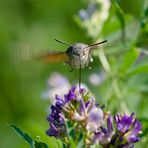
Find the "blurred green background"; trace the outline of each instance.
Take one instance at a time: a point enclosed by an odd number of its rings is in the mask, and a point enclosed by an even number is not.
[[[48,88],[47,82],[48,78],[53,72],[57,72],[66,77],[71,84],[76,84],[78,80],[78,71],[74,70],[71,74],[69,66],[59,63],[45,64],[44,62],[30,59],[32,52],[39,53],[43,53],[48,50],[58,51],[64,51],[67,47],[54,41],[55,37],[71,43],[82,42],[89,44],[106,39],[109,40],[107,44],[99,48],[93,53],[94,61],[91,65],[91,69],[87,68],[82,71],[83,81],[95,96],[97,100],[100,104],[105,104],[107,110],[110,110],[113,114],[117,112],[135,112],[138,118],[143,123],[143,133],[141,136],[141,141],[135,147],[148,147],[148,71],[148,10],[148,4],[147,0],[111,0],[113,1],[105,0],[62,0],[64,1],[56,0],[52,1],[48,0],[6,0],[0,2],[0,90],[0,148],[14,147],[17,148],[29,147],[7,124],[14,123],[33,137],[38,139],[38,136],[51,147],[60,147],[60,142],[53,138],[50,138],[44,133],[49,127],[46,117],[49,113],[50,99],[43,99],[42,93]],[[98,83],[94,83],[97,79]]]

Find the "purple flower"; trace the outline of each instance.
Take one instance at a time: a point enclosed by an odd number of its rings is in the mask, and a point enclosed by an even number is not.
[[[55,97],[56,101],[56,103],[55,103],[57,107],[60,107],[60,109],[63,105],[64,107],[65,102],[60,96],[56,95]]]
[[[113,119],[109,114],[109,116],[106,121],[107,121],[107,127],[105,128],[102,126],[101,126],[99,131],[95,132],[93,138],[93,142],[98,144],[98,143],[103,146],[104,146],[104,147],[109,145],[114,134],[113,127]]]
[[[92,137],[93,143],[98,143],[104,147],[110,148],[108,147],[123,148],[134,148],[134,147],[133,143],[138,142],[140,139],[139,135],[141,132],[142,126],[140,122],[134,117],[134,113],[132,113],[131,116],[118,114],[114,117],[116,131],[113,127],[113,119],[111,116],[107,117],[107,121],[106,119],[107,124],[107,128],[103,128],[105,127],[102,125],[99,130],[95,132],[93,138]]]
[[[60,131],[57,126],[56,128],[55,126],[51,121],[50,125],[50,129],[49,129],[46,131],[47,135],[57,137],[59,137],[61,132]]]
[[[135,120],[132,125],[132,129],[133,128],[127,135],[127,138],[129,142],[133,143],[134,142],[138,142],[140,139],[141,138],[137,135],[140,134],[142,132],[142,130],[141,132],[142,127],[141,123],[135,119]]]
[[[97,3],[90,3],[88,6],[88,8],[86,10],[82,9],[79,11],[79,15],[81,20],[86,20],[90,19],[97,9],[98,5],[97,7]]]
[[[66,133],[66,127],[64,119],[62,115],[62,112],[61,111],[63,103],[57,95],[56,97],[57,101],[56,104],[51,106],[51,113],[47,118],[48,122],[49,120],[50,127],[46,132],[47,135],[49,136],[53,136],[57,138],[62,138],[67,135],[65,135]]]
[[[64,96],[65,98],[66,103],[67,102],[72,100],[76,98],[76,94],[75,93],[76,87],[74,85],[71,89],[70,91],[69,89],[69,93]]]
[[[121,148],[129,148],[133,147],[133,143],[138,142],[140,139],[139,135],[142,131],[140,130],[142,130],[142,126],[140,122],[141,121],[138,121],[135,117],[133,112],[130,116],[126,115],[127,114],[121,115],[123,114],[117,114],[114,118],[117,130],[116,132],[116,136],[114,138],[112,142],[113,144],[119,146],[119,144]]]
[[[134,113],[132,113],[131,116],[118,114],[114,117],[115,121],[118,131],[124,134],[127,134],[127,139],[129,142],[133,142],[138,140],[139,138],[138,134],[141,133],[142,126],[140,122],[134,117]]]
[[[103,112],[101,108],[97,107],[94,106],[90,111],[89,110],[87,122],[86,129],[94,132],[95,131],[103,124],[103,120],[104,116]]]
[[[66,105],[71,101],[76,98],[76,92],[75,94],[76,87],[72,87],[70,91],[69,89],[69,93],[64,96],[64,99],[57,95],[55,97],[56,101],[54,106],[53,104],[51,107],[51,112],[49,116],[48,115],[47,119],[49,122],[50,127],[46,132],[48,136],[54,136],[54,137],[62,139],[63,138],[67,135],[66,130],[66,126],[64,118],[65,118],[64,116],[65,110],[67,111],[69,110],[65,107],[67,107]]]
[[[133,121],[134,112],[133,114],[132,112],[131,116],[124,115],[118,114],[114,117],[117,127],[118,130],[123,133],[126,133],[129,129]]]
[[[139,135],[141,132],[142,125],[135,117],[133,112],[130,116],[123,114],[118,114],[113,118],[111,114],[107,112],[104,112],[103,108],[96,104],[93,95],[84,89],[77,90],[74,85],[69,91],[63,98],[57,95],[55,96],[56,100],[55,104],[51,106],[51,112],[47,119],[49,122],[50,128],[46,132],[48,136],[52,136],[56,138],[61,139],[64,143],[68,143],[71,135],[67,132],[71,131],[73,137],[78,138],[83,137],[85,145],[99,144],[104,148],[108,148],[112,147],[117,148],[132,148],[134,147],[133,143],[138,142],[140,139]],[[78,139],[75,140],[78,142]]]
[[[45,99],[50,99],[50,101],[53,105],[55,103],[55,99],[54,98],[55,94],[57,94],[62,97],[63,97],[66,92],[67,94],[68,89],[69,91],[70,85],[70,84],[66,77],[65,77],[59,73],[55,72],[52,72],[47,81],[47,90],[45,90],[42,94],[42,98]]]

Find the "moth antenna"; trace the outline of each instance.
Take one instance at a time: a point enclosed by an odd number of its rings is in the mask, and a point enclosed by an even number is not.
[[[72,45],[61,40],[57,39],[54,40],[56,41],[63,44],[70,46],[72,46]]]
[[[106,40],[103,41],[89,45],[86,47],[85,48],[93,47],[99,45],[100,44],[102,44],[108,41]]]

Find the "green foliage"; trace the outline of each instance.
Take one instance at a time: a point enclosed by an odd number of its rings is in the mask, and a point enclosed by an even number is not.
[[[16,126],[12,124],[10,124],[10,128],[11,126],[20,136],[24,138],[25,141],[29,143],[32,148],[34,147],[34,142],[32,138],[26,133],[21,130]]]
[[[74,130],[74,128],[70,122],[67,122],[66,124],[68,131],[67,132],[69,136],[68,138],[71,140],[69,140],[70,142],[70,146],[73,148],[79,147],[83,147],[84,145],[84,134],[79,132],[79,133]]]
[[[19,128],[16,126],[12,124],[10,124],[10,127],[16,131],[17,133],[18,134],[29,144],[31,148],[48,148],[48,147],[45,143],[36,141],[37,140],[33,140],[28,134],[24,132]]]

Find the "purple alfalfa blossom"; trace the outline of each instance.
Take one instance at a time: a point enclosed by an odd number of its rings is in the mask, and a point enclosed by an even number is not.
[[[89,20],[96,11],[97,9],[97,3],[90,3],[88,6],[88,8],[86,10],[82,9],[79,11],[79,16],[81,20]]]
[[[137,120],[135,118],[135,120],[132,126],[134,128],[128,133],[126,139],[127,137],[128,141],[132,143],[132,142],[136,142],[140,140],[140,137],[137,135],[143,132],[141,131],[142,127],[141,123]]]
[[[89,110],[87,120],[86,129],[91,131],[94,132],[103,124],[104,118],[104,114],[102,109],[98,107],[94,106],[95,107],[92,107],[90,111]]]
[[[138,142],[140,139],[139,134],[142,133],[142,126],[140,122],[141,121],[138,121],[135,117],[134,113],[133,112],[130,116],[125,114],[124,115],[120,114],[115,115],[114,118],[116,130],[116,133],[111,143],[113,143],[111,144],[117,147],[124,148],[130,148],[134,147],[133,143]]]
[[[74,85],[69,91],[69,93],[65,95],[64,94],[64,99],[65,103],[70,101],[76,98],[76,93],[75,95],[76,87]]]
[[[115,115],[113,119],[113,117],[110,112],[105,112],[104,109],[97,104],[96,105],[95,100],[92,94],[84,89],[77,89],[74,85],[69,91],[63,98],[57,95],[56,94],[55,100],[56,100],[55,104],[51,106],[51,112],[47,119],[49,122],[50,127],[46,132],[48,136],[53,136],[53,137],[61,139],[64,143],[69,141],[71,138],[69,133],[69,129],[73,129],[74,137],[78,137],[82,134],[84,134],[83,138],[84,142],[84,145],[90,146],[91,145],[98,144],[102,146],[104,148],[132,148],[134,147],[134,143],[139,141],[140,139],[139,134],[141,133],[141,129],[142,127],[140,121],[138,121],[135,117],[133,112],[130,116],[129,116],[125,114],[124,115],[120,114]],[[78,138],[76,141],[78,142]]]
[[[56,95],[56,100],[57,100],[54,106],[53,104],[51,107],[51,112],[49,116],[48,115],[47,119],[49,122],[50,127],[46,132],[47,135],[49,136],[53,136],[57,138],[64,139],[62,138],[66,137],[66,127],[64,119],[62,115],[62,107],[64,104],[64,103],[60,97]]]
[[[126,115],[127,114],[121,115],[123,114],[118,114],[114,117],[117,129],[120,133],[125,134],[125,136],[128,142],[135,142],[139,141],[139,135],[142,131],[140,130],[142,130],[142,126],[140,122],[141,121],[138,121],[135,117],[133,112],[130,116]]]
[[[47,135],[49,136],[53,136],[57,138],[62,139],[64,137],[66,137],[66,126],[65,119],[64,114],[63,116],[65,110],[68,111],[67,106],[66,106],[71,100],[75,99],[76,95],[75,94],[76,87],[72,87],[69,91],[68,94],[65,95],[64,98],[59,97],[61,96],[55,95],[55,101],[56,99],[55,105],[52,105],[50,109],[51,109],[51,113],[50,114],[47,118],[47,119],[49,122],[50,127],[46,132]]]
[[[122,133],[126,133],[129,129],[133,121],[134,112],[133,114],[132,112],[131,116],[124,115],[118,114],[114,117],[114,119],[116,123],[118,131],[120,131]]]
[[[63,106],[64,106],[65,102],[64,101],[60,96],[56,95],[55,94],[55,98],[56,100],[55,105],[60,108]]]
[[[110,144],[112,138],[115,133],[113,129],[113,117],[110,115],[109,114],[106,120],[106,124],[107,124],[106,128],[104,127],[103,127],[105,123],[100,126],[100,129],[98,131],[94,132],[93,139],[92,137],[93,143],[102,145],[104,148],[108,148]]]
[[[43,99],[49,99],[52,105],[53,104],[55,103],[55,98],[54,100],[55,94],[57,94],[62,97],[63,97],[65,93],[67,93],[70,88],[71,87],[69,82],[66,77],[61,74],[57,72],[52,72],[48,79],[47,80],[47,86],[46,90],[41,93],[43,94],[41,94]]]
[[[112,147],[117,148],[134,148],[134,143],[139,141],[140,139],[139,135],[141,132],[142,126],[140,122],[135,117],[133,112],[130,116],[126,115],[127,114],[121,115],[123,114],[118,114],[115,116],[114,117],[114,121],[112,117],[112,116],[107,117],[106,124],[107,122],[107,128],[104,128],[103,124],[98,131],[94,133],[93,140],[93,142],[98,144],[98,143],[104,147],[104,148],[108,148]]]
[[[64,98],[59,97],[61,96],[56,95],[56,100],[55,105],[52,105],[51,108],[51,112],[48,118],[46,119],[49,121],[50,127],[47,133],[49,136],[60,137],[63,133],[63,131],[66,132],[65,125],[65,119],[68,120],[70,120],[76,124],[79,122],[83,122],[83,128],[84,128],[91,132],[97,129],[103,121],[103,113],[102,109],[98,107],[93,99],[95,97],[93,97],[84,89],[77,90],[75,86],[74,86],[69,90],[68,94],[65,94]],[[55,136],[54,134],[55,131]]]
[[[89,80],[92,85],[96,86],[101,85],[106,78],[106,76],[104,72],[103,71],[99,73],[91,73],[89,77]]]

